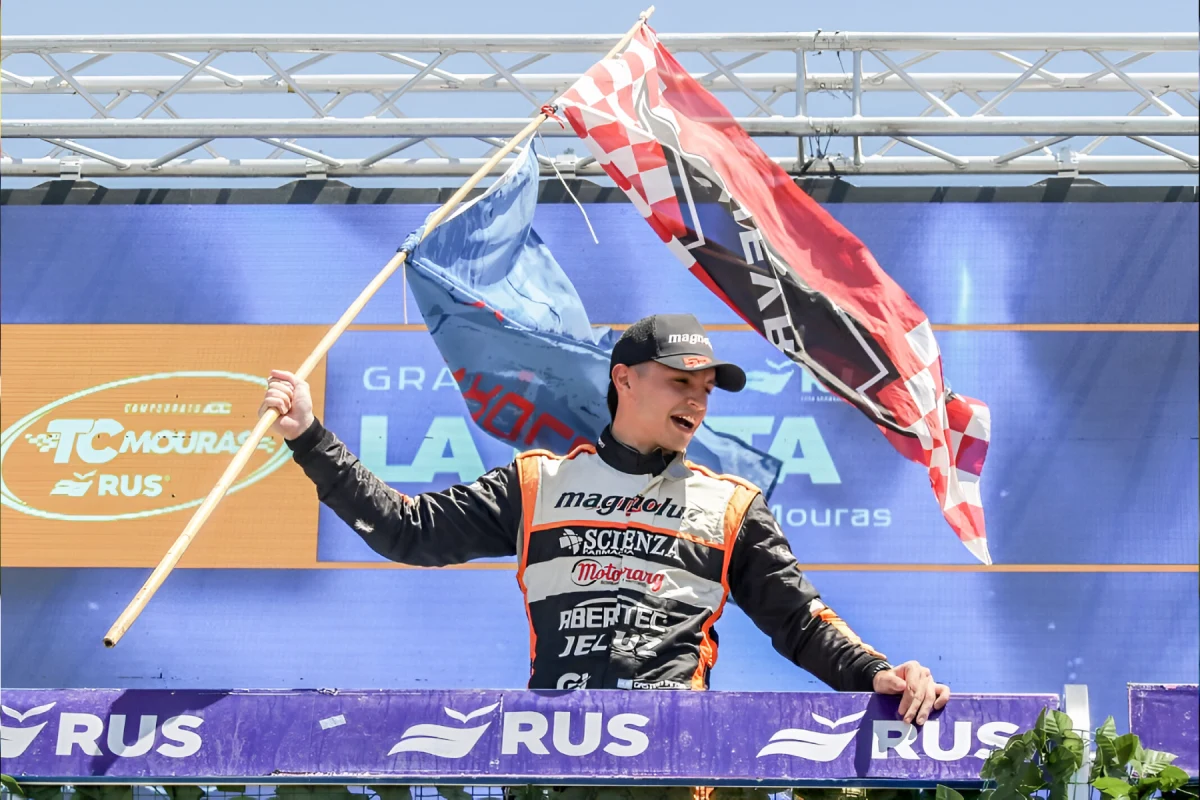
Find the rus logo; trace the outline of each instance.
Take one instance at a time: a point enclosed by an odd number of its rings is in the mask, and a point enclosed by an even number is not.
[[[142,714],[136,718],[137,735],[132,744],[127,742],[127,721],[134,721],[123,714],[112,714],[104,718],[90,713],[63,711],[54,717],[43,716],[57,705],[53,702],[21,712],[8,706],[0,706],[0,714],[17,724],[0,725],[0,756],[6,759],[20,758],[38,739],[52,721],[57,721],[57,736],[40,745],[45,755],[52,740],[54,756],[71,757],[77,750],[90,756],[103,756],[107,752],[121,758],[138,758],[153,752],[169,758],[186,758],[198,752],[202,746],[202,739],[197,730],[205,721],[197,716],[184,714],[167,718],[159,724],[159,716]]]
[[[975,728],[971,720],[954,721],[950,749],[943,749],[941,735],[942,720],[931,720],[919,729],[911,724],[892,720],[873,720],[870,724],[870,758],[875,759],[901,758],[910,760],[931,759],[935,761],[955,761],[968,757],[985,759],[993,748],[1003,747],[1010,736],[1019,730],[1017,725],[1003,721],[987,721]],[[819,762],[836,761],[860,732],[860,726],[846,727],[866,716],[861,712],[832,720],[812,711],[812,719],[825,730],[810,730],[802,728],[786,728],[776,732],[757,754],[758,758],[774,755],[786,755]],[[972,752],[972,748],[976,742],[983,746]]]
[[[553,752],[570,757],[584,757],[601,749],[607,754],[618,757],[640,756],[649,746],[650,741],[643,729],[651,722],[646,716],[630,713],[616,714],[606,720],[601,712],[584,713],[582,735],[576,729],[575,714],[566,711],[554,712],[552,717],[536,711],[507,711],[500,713],[501,731],[501,756],[516,756],[522,748],[535,755],[549,755]],[[445,758],[460,759],[471,753],[495,720],[491,719],[480,725],[470,725],[471,721],[493,714],[499,707],[499,702],[465,714],[448,708],[443,709],[446,714],[466,727],[423,723],[408,727],[387,755],[409,752],[424,753]],[[550,739],[548,747],[545,740],[548,734]]]

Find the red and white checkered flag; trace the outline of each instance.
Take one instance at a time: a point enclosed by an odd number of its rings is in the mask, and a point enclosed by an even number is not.
[[[818,205],[764,153],[721,104],[680,65],[644,24],[621,55],[597,63],[559,99],[562,113],[602,167],[685,266],[770,342],[874,421],[902,454],[925,465],[943,514],[964,545],[980,560],[990,564],[978,479],[990,438],[990,415],[986,404],[951,392],[944,384],[940,354],[930,323],[919,307],[880,267],[865,246]]]

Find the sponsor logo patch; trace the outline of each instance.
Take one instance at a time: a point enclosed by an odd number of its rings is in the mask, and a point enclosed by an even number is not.
[[[667,557],[678,560],[680,541],[679,537],[633,529],[606,529],[589,528],[580,533],[568,528],[563,530],[559,537],[559,546],[573,555],[645,555]]]
[[[616,585],[624,583],[639,585],[651,592],[658,592],[662,587],[666,575],[665,571],[652,572],[640,568],[601,562],[591,559],[581,559],[573,565],[571,574],[573,583],[585,587],[600,583],[608,585]]]

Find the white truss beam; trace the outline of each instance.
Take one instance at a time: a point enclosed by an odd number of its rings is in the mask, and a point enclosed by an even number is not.
[[[578,56],[605,53],[619,37],[613,35],[233,35],[10,36],[4,39],[0,91],[8,95],[0,161],[1,176],[144,177],[453,176],[468,174],[482,162],[472,143],[493,146],[526,125],[530,108],[551,100],[577,80]],[[662,41],[693,69],[695,78],[728,103],[748,133],[763,140],[795,139],[794,158],[775,159],[796,174],[1197,174],[1200,36],[1194,33],[981,34],[780,32],[737,34],[660,34]],[[555,139],[543,166],[584,177],[603,174],[591,159],[561,152],[572,133],[548,122],[541,133]],[[991,56],[991,70],[966,69],[962,52]],[[435,116],[428,113],[430,92],[447,95]],[[436,158],[407,158],[416,144],[423,144]],[[863,152],[867,137],[884,140],[871,156]],[[484,117],[472,94],[491,94]],[[40,141],[55,146],[46,156],[36,149]],[[229,99],[254,94],[261,103]],[[355,71],[337,69],[349,57]],[[123,72],[102,71],[119,62]],[[123,104],[136,94],[147,101]]]
[[[208,35],[150,35],[8,36],[4,42],[7,53],[32,51],[57,52],[121,53],[174,51],[195,52],[217,49],[229,52],[252,52],[259,46],[275,52],[424,52],[451,50],[462,52],[575,53],[605,53],[617,43],[622,35],[562,34],[524,35],[520,34],[366,35],[338,35],[316,34],[284,35],[240,34]],[[1198,45],[1196,33],[906,33],[800,32],[721,34],[675,34],[659,32],[659,40],[674,52],[697,52],[704,48],[728,52],[872,50],[905,51],[1056,50],[1161,52],[1166,51],[1194,51]]]
[[[293,75],[294,84],[308,92],[390,92],[412,83],[404,92],[486,92],[511,93],[515,88],[498,74],[462,74],[454,82],[431,74],[414,81],[415,73],[369,74],[329,74]],[[288,94],[289,84],[269,74],[243,75],[235,86],[215,76],[203,75],[192,78],[178,94]],[[999,92],[1013,81],[1013,73],[919,73],[915,79],[927,91],[940,92],[953,90]],[[1128,84],[1112,74],[1095,79],[1084,73],[1060,73],[1057,81],[1030,78],[1016,90],[1021,93],[1071,92],[1127,92]],[[128,75],[120,76],[77,76],[77,84],[95,95],[125,90],[140,93],[165,92],[180,79],[172,75]],[[5,95],[74,94],[75,90],[53,75],[19,76],[4,69],[0,86]],[[1152,92],[1200,92],[1200,76],[1196,73],[1129,73],[1134,82]],[[795,73],[740,73],[737,78],[751,91],[794,92],[797,80]],[[532,92],[563,92],[579,77],[579,73],[533,73],[521,75],[520,82]],[[888,70],[878,75],[864,75],[861,88],[864,93],[911,93],[911,85]],[[807,91],[852,91],[852,76],[841,73],[808,73],[804,84]],[[739,89],[718,71],[704,83],[710,91],[727,92]],[[709,76],[695,72],[698,80]]]
[[[1043,156],[1016,158],[998,164],[995,158],[974,156],[954,157],[961,163],[953,163],[942,157],[883,157],[868,156],[860,166],[847,157],[818,158],[804,161],[794,158],[772,159],[788,172],[816,177],[835,175],[935,175],[958,174],[982,175],[1009,174],[1056,175],[1065,171],[1060,158]],[[211,159],[191,161],[175,161],[154,166],[150,159],[131,160],[117,164],[85,160],[79,162],[85,176],[99,178],[128,177],[241,177],[296,178],[312,175],[313,169],[309,162],[292,159]],[[372,159],[349,159],[322,171],[328,178],[470,176],[486,162],[485,158],[453,159],[428,158],[416,159]],[[1076,155],[1077,163],[1073,168],[1091,174],[1160,174],[1179,172],[1178,168],[1167,162],[1179,162],[1177,157]],[[59,177],[61,166],[59,159],[11,159],[4,174],[16,177]],[[590,159],[581,159],[573,165],[555,162],[564,177],[603,178],[604,171]],[[501,174],[513,162],[505,158],[493,169],[492,174]],[[540,170],[544,176],[554,176],[554,170],[547,164]]]
[[[86,138],[151,139],[194,137],[235,138],[285,137],[371,138],[407,136],[454,137],[513,136],[528,124],[528,118],[462,118],[350,119],[326,117],[317,119],[276,119],[138,120],[116,119],[5,121],[3,138],[40,139],[56,136]],[[736,121],[750,134],[758,136],[865,136],[924,135],[945,136],[1048,135],[1096,135],[1119,136],[1142,135],[1191,136],[1200,135],[1200,118],[1183,115],[1170,117],[1113,116],[1095,117],[876,117],[796,118],[792,117],[740,118]],[[548,119],[540,129],[543,136],[574,137],[573,132]]]

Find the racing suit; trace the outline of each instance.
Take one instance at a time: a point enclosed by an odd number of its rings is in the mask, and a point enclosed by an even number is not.
[[[408,498],[373,475],[319,420],[289,444],[299,465],[316,485],[318,496],[376,552],[390,560],[417,566],[445,566],[484,557],[518,556],[517,575],[530,621],[530,688],[706,689],[717,654],[716,622],[729,596],[771,640],[777,651],[837,691],[871,691],[875,673],[891,667],[883,656],[862,642],[822,600],[798,567],[785,538],[758,489],[738,478],[719,476],[672,453],[643,454],[618,442],[607,428],[594,446],[580,446],[564,458],[540,450],[521,454],[511,464],[491,470],[472,483]]]

